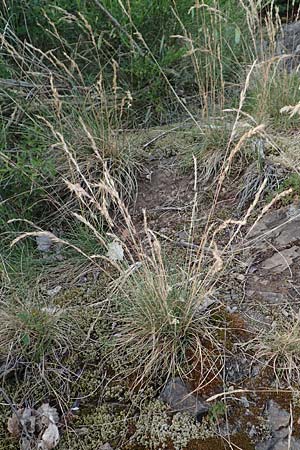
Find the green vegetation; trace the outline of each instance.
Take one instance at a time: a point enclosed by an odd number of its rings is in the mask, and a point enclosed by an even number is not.
[[[75,329],[75,323],[71,322],[69,313],[67,318],[67,311],[56,308],[50,305],[44,306],[42,301],[37,299],[17,298],[10,297],[10,302],[3,300],[0,307],[0,314],[2,325],[0,335],[1,336],[0,355],[5,360],[9,367],[18,363],[30,365],[41,363],[49,354],[53,355],[58,352],[62,355],[67,351],[71,351],[72,343],[72,338],[79,331]],[[24,296],[28,295],[27,291]]]
[[[258,123],[266,123],[275,128],[284,129],[297,129],[299,126],[299,115],[290,116],[287,114],[283,114],[281,110],[286,106],[298,104],[300,101],[299,78],[296,73],[288,73],[278,66],[278,61],[275,66],[269,64],[265,67],[259,70],[254,77],[253,83],[248,92],[248,98],[246,104],[246,110],[252,114]]]
[[[156,259],[152,261],[155,265],[141,267],[128,279],[112,298],[113,306],[113,319],[118,325],[117,333],[114,333],[111,339],[112,354],[127,362],[122,364],[125,375],[136,371],[140,380],[156,379],[166,375],[174,376],[178,373],[182,376],[186,376],[194,365],[198,365],[203,373],[210,371],[218,358],[218,335],[221,336],[222,323],[216,319],[216,312],[205,311],[205,298],[206,292],[201,284],[202,280],[197,277],[194,281],[188,281],[192,276],[191,270],[187,273],[183,272],[175,273],[180,269],[174,269],[174,273],[168,274],[169,267],[165,267],[159,253]]]
[[[249,350],[245,364],[250,367],[254,355],[262,367],[274,367],[275,380],[284,388],[299,382],[298,363],[299,320],[293,315],[290,323],[284,319],[259,334],[244,321],[243,295],[237,288],[246,277],[237,270],[248,250],[244,239],[249,222],[262,217],[273,207],[283,206],[300,196],[298,127],[300,98],[299,74],[288,69],[275,47],[281,28],[279,12],[288,15],[282,2],[210,0],[206,3],[192,0],[54,0],[5,0],[0,7],[0,340],[0,397],[0,448],[17,449],[20,443],[7,436],[7,420],[16,407],[51,402],[60,413],[59,448],[93,450],[107,443],[119,449],[155,448],[180,449],[217,435],[223,420],[230,429],[231,407],[235,414],[238,398],[228,392],[242,393],[256,390],[245,374],[229,367],[244,365],[236,354],[241,345]],[[174,411],[160,400],[159,393],[173,377],[180,377],[189,389],[191,398],[208,399],[209,411],[200,424],[189,413]],[[71,408],[75,399],[80,405],[78,417]],[[291,187],[294,193],[281,199],[282,192]],[[250,415],[257,416],[256,404]]]

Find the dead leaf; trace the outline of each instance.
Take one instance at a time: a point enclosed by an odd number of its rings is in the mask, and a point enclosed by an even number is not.
[[[59,441],[59,432],[58,428],[55,423],[50,422],[49,425],[43,434],[41,438],[41,440],[38,444],[38,449],[45,450],[50,450],[56,447]]]
[[[49,403],[43,403],[42,406],[38,408],[37,412],[39,416],[40,427],[41,429],[41,425],[45,426],[49,426],[50,423],[54,423],[54,424],[58,423],[59,419],[59,416],[56,408],[50,406]]]
[[[8,422],[7,427],[10,434],[15,438],[19,438],[21,434],[20,423],[19,419],[15,413],[14,413],[11,418],[8,419]],[[17,412],[21,411],[22,413],[22,410],[20,410]]]
[[[27,433],[32,434],[35,432],[36,418],[36,411],[33,409],[29,407],[25,408],[24,407],[22,414],[20,418],[20,422],[23,428]]]
[[[20,409],[9,419],[7,424],[8,430],[13,437],[20,439],[20,450],[30,450],[34,447],[43,450],[50,450],[56,447],[59,441],[59,431],[56,424],[59,420],[59,416],[56,408],[50,406],[49,403],[45,403],[37,410],[33,409],[29,407]]]

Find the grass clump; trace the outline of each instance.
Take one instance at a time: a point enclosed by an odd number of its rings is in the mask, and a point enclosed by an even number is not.
[[[287,317],[281,317],[274,321],[271,327],[262,332],[258,337],[254,347],[256,351],[256,358],[261,361],[265,361],[265,365],[272,368],[280,387],[284,382],[291,386],[299,384],[300,376],[299,368],[300,360],[300,321],[298,316],[293,312]]]
[[[278,65],[266,63],[259,67],[257,73],[254,77],[249,89],[245,106],[245,110],[253,115],[257,122],[269,124],[273,128],[285,130],[292,129],[299,127],[300,121],[299,115],[290,116],[281,112],[284,107],[294,105],[300,101],[299,77],[296,72],[289,72],[283,69]]]
[[[40,300],[26,297],[24,298],[14,296],[1,300],[0,307],[0,316],[2,325],[0,331],[0,357],[9,367],[20,364],[25,366],[38,365],[50,358],[61,358],[69,352],[73,348],[74,336],[78,331],[75,323],[67,311],[57,307],[47,305]]]
[[[193,156],[196,157],[199,162],[199,171],[201,175],[201,179],[206,183],[215,179],[221,168],[228,149],[228,145],[231,135],[231,129],[230,125],[227,126],[220,122],[216,121],[215,123],[204,125],[203,130],[199,137],[197,139],[197,144],[189,147],[184,151],[182,161],[183,168],[186,170],[191,170],[193,166]]]
[[[163,262],[159,245],[156,240],[155,247],[155,254],[152,261],[143,260],[140,266],[129,276],[122,276],[118,282],[120,286],[112,296],[111,301],[113,306],[112,317],[115,327],[111,339],[112,354],[122,361],[126,361],[121,368],[125,373],[133,373],[139,382],[178,375],[185,377],[196,365],[201,373],[201,383],[206,384],[208,378],[217,372],[217,360],[221,357],[219,352],[218,331],[221,326],[216,313],[217,308],[206,308],[208,293],[201,284],[200,276],[195,275],[194,280],[192,270],[187,273],[181,268],[172,269],[169,264]]]
[[[282,183],[281,182],[277,189],[268,195],[266,200],[269,202],[270,201],[278,194],[279,194],[290,188],[292,188],[292,193],[286,196],[281,199],[281,203],[284,207],[285,206],[291,203],[295,200],[298,202],[300,197],[300,175],[297,173],[292,173],[286,177]]]

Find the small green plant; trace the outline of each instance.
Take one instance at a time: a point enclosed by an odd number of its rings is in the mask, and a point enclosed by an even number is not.
[[[300,174],[295,172],[291,174],[281,183],[276,191],[273,191],[267,195],[266,201],[269,202],[278,194],[290,188],[292,188],[292,193],[287,195],[281,199],[281,203],[284,207],[285,206],[291,203],[296,199],[299,199],[300,195]]]
[[[223,418],[226,412],[226,407],[225,403],[221,401],[216,401],[211,407],[208,414],[208,420],[212,422],[213,423],[217,423],[219,419]]]

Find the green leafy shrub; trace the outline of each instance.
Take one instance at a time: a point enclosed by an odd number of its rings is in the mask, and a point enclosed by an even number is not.
[[[243,11],[235,7],[235,2],[224,0],[216,3],[212,1],[205,7],[197,9],[190,0],[186,0],[176,3],[170,0],[142,0],[124,3],[107,0],[101,3],[119,24],[116,28],[96,2],[91,3],[84,0],[57,0],[51,3],[41,0],[10,3],[8,9],[3,11],[2,23],[7,23],[9,17],[7,36],[12,29],[21,42],[28,41],[44,52],[50,51],[68,68],[71,62],[72,82],[91,84],[97,79],[100,70],[104,73],[106,79],[112,83],[115,73],[113,67],[117,67],[119,85],[124,91],[131,90],[134,99],[131,120],[135,123],[144,113],[144,121],[151,123],[165,121],[170,110],[174,112],[184,112],[183,102],[180,106],[169,85],[181,95],[195,98],[198,93],[204,97],[208,92],[212,102],[218,100],[224,87],[224,82],[238,80],[237,75],[249,58],[250,39],[247,39],[246,17]]]

